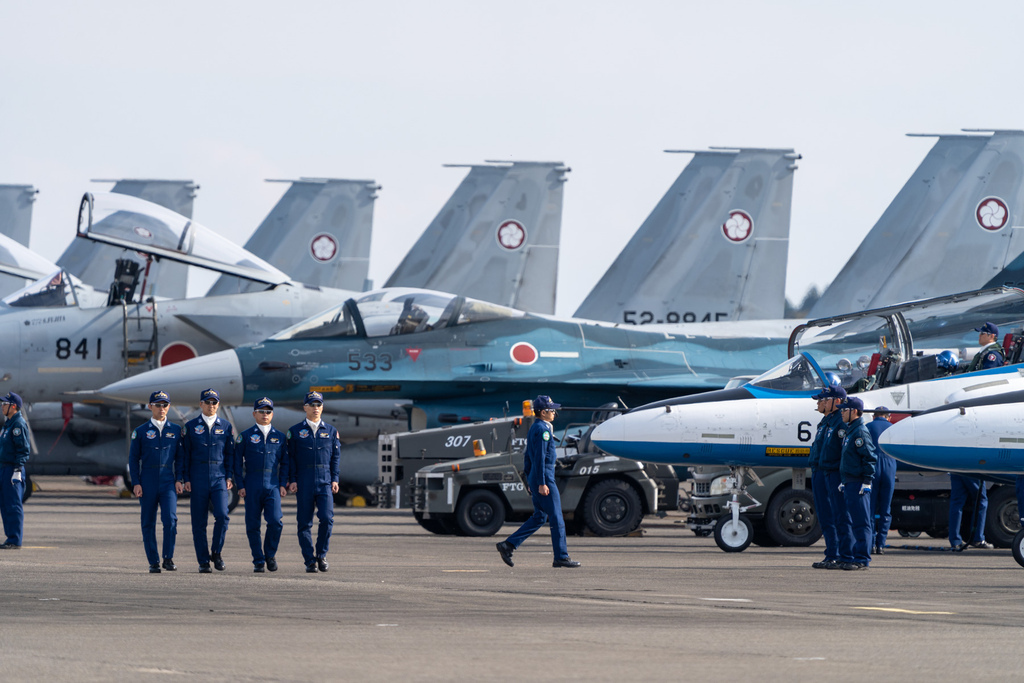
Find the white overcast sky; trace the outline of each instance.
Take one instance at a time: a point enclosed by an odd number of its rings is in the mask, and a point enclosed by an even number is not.
[[[1024,2],[820,2],[547,1],[199,2],[20,2],[0,0],[0,183],[34,183],[41,191],[34,210],[32,248],[54,260],[73,237],[78,200],[84,191],[108,189],[88,182],[95,177],[191,178],[200,184],[194,219],[242,244],[280,197],[284,186],[263,179],[320,176],[374,179],[384,186],[376,203],[370,276],[381,285],[466,173],[441,164],[504,160],[562,160],[572,168],[565,190],[557,313],[572,313],[690,158],[661,150],[715,146],[791,147],[804,156],[795,180],[786,295],[798,301],[812,284],[826,287],[930,148],[932,140],[904,137],[907,132],[948,133],[964,128],[1024,128],[1023,43]]]

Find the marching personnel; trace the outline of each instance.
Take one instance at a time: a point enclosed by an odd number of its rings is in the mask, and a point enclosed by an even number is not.
[[[286,474],[282,475],[282,460],[284,455],[286,440],[285,434],[271,426],[274,409],[273,401],[267,397],[255,401],[253,414],[256,424],[238,435],[235,450],[235,463],[234,471],[238,480],[239,496],[245,500],[245,517],[246,531],[252,554],[255,573],[263,573],[266,569],[274,573],[278,567],[275,557],[278,549],[283,527],[281,498],[286,495]],[[265,517],[267,524],[266,536],[261,545],[261,514]]]
[[[561,407],[548,396],[540,395],[533,403],[534,410],[540,417],[530,427],[527,438],[527,444],[524,454],[524,475],[534,508],[532,516],[516,531],[505,540],[495,545],[502,559],[510,568],[513,564],[512,553],[528,538],[549,521],[554,556],[553,567],[577,568],[581,563],[573,560],[568,555],[560,497],[555,480],[556,453],[554,444],[552,422],[555,418],[557,409]]]
[[[865,424],[870,433],[877,461],[872,487],[873,542],[872,553],[884,554],[887,536],[891,525],[891,503],[894,491],[897,465],[895,459],[879,448],[878,441],[880,434],[891,426],[889,408],[880,405],[876,410],[874,420]]]
[[[200,393],[201,415],[187,422],[184,429],[184,460],[183,481],[184,489],[191,492],[190,505],[193,539],[200,573],[211,573],[210,561],[219,572],[226,568],[221,555],[224,544],[229,520],[228,514],[229,490],[233,487],[234,443],[232,427],[228,421],[217,416],[219,405],[219,393],[211,388]],[[210,507],[215,520],[211,544],[207,539],[207,524]]]
[[[323,397],[320,393],[311,390],[304,399],[305,420],[287,430],[286,465],[289,492],[296,493],[298,538],[307,573],[328,572],[327,556],[333,521],[333,494],[339,491],[340,465],[340,442],[336,428],[322,421]],[[315,548],[311,533],[314,510],[319,521]]]
[[[9,392],[0,401],[0,406],[6,421],[0,433],[0,510],[6,539],[0,549],[20,549],[22,545],[24,516],[22,503],[25,484],[25,464],[29,458],[31,450],[27,424],[22,413],[23,401],[17,393]]]
[[[132,432],[129,455],[129,471],[134,494],[140,501],[142,535],[150,573],[161,573],[161,565],[156,540],[156,514],[159,506],[163,529],[162,566],[169,571],[177,570],[173,561],[177,521],[176,510],[177,496],[183,490],[179,474],[184,464],[184,453],[182,447],[182,427],[167,420],[170,401],[167,392],[157,391],[151,394],[149,402],[152,418]]]
[[[848,397],[841,407],[842,418],[846,425],[846,432],[842,442],[840,472],[842,480],[840,486],[845,502],[845,513],[849,518],[851,546],[844,553],[853,558],[841,568],[847,570],[865,570],[869,568],[873,533],[871,518],[871,493],[876,461],[871,434],[864,422],[862,415],[864,406],[862,400],[856,397]]]

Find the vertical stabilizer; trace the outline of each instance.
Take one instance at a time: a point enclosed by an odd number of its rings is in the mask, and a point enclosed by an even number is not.
[[[374,201],[380,188],[375,181],[316,178],[303,178],[293,181],[267,181],[292,183],[288,189],[245,245],[246,249],[288,274],[296,282],[353,291],[363,291],[367,279],[373,218]],[[263,284],[223,275],[209,290],[208,295],[228,294],[263,289]]]
[[[0,186],[0,232],[25,247],[29,246],[31,226],[32,207],[38,193],[38,189],[31,185],[6,184]]]
[[[129,258],[142,261],[137,255],[120,248],[91,241],[77,239],[72,241],[56,263],[78,277],[87,284],[101,291],[105,291],[110,287],[115,271],[115,261],[119,258]],[[96,180],[92,182],[115,182],[112,192],[138,197],[169,209],[188,218],[192,218],[193,202],[199,186],[190,180],[157,180],[124,179],[115,181],[107,180]],[[145,296],[153,295],[171,298],[183,298],[187,297],[188,267],[182,264],[165,261],[151,264]]]
[[[798,155],[790,149],[714,149],[698,151],[575,313],[575,317],[638,324],[770,319],[783,318],[785,299],[785,279],[793,181]]]
[[[386,286],[421,287],[459,294],[539,313],[554,313],[564,182],[568,168],[560,162],[513,162],[499,165],[471,165],[469,173],[387,281]]]
[[[810,317],[823,317],[982,288],[1024,251],[1021,218],[1024,207],[1024,131],[994,131],[992,135],[940,135],[935,145],[810,312]]]

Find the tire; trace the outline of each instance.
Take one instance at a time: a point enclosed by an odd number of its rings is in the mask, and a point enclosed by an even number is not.
[[[624,536],[637,528],[642,520],[643,509],[639,494],[626,482],[620,479],[604,479],[590,486],[584,497],[583,510],[583,520],[589,530],[599,536]]]
[[[421,512],[414,511],[414,516],[417,522],[425,529],[433,534],[444,535],[449,535],[453,533],[449,525],[444,524],[438,517],[424,518]]]
[[[921,531],[910,531],[898,530],[899,535],[904,538],[916,538],[921,535]],[[945,534],[942,536],[945,537]]]
[[[1016,534],[1011,546],[1013,556],[1015,560],[1020,566],[1024,567],[1024,529]]]
[[[503,502],[497,494],[487,489],[474,489],[463,496],[456,509],[456,523],[460,532],[467,536],[492,536],[500,529],[504,522],[506,510]]]
[[[236,486],[229,491],[229,496],[228,509],[229,513],[233,511],[239,505],[240,499]]]
[[[948,528],[944,527],[942,528],[938,528],[930,529],[925,531],[926,535],[932,538],[941,539],[947,539],[949,534],[948,533]],[[921,532],[915,532],[918,537]],[[901,531],[901,536],[903,533]]]
[[[1015,488],[1007,485],[1001,485],[990,490],[988,509],[985,528],[985,538],[995,546],[1001,548],[1012,547],[1016,536],[1021,529],[1020,518]]]
[[[726,552],[741,552],[749,546],[753,537],[753,525],[746,516],[740,516],[738,523],[733,521],[732,516],[722,516],[715,527],[715,540],[720,549]]]
[[[779,547],[781,544],[774,539],[768,532],[763,519],[752,523],[753,529],[752,543],[760,547]]]
[[[776,493],[769,503],[765,516],[765,527],[769,535],[780,545],[786,547],[806,547],[812,545],[821,538],[822,532],[815,513],[812,493],[808,490],[786,487]]]
[[[31,496],[33,492],[33,485],[31,477],[27,472],[25,472],[24,479],[24,485],[22,499],[22,503],[26,502]]]

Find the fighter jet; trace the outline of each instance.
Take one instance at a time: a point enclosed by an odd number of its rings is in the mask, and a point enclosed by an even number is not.
[[[4,296],[26,285],[26,279],[34,280],[51,271],[47,265],[42,271],[38,270],[49,262],[28,250],[32,210],[38,191],[33,185],[5,184],[0,186],[0,237],[4,238],[0,243],[0,296]]]
[[[726,320],[780,319],[784,317],[785,282],[793,177],[799,155],[791,149],[715,148],[705,151],[692,151],[692,159],[574,314],[578,318],[635,324],[711,322]],[[666,150],[670,153],[689,153],[684,150]]]
[[[1004,270],[1024,252],[1024,242],[1014,222],[1024,213],[1024,130],[995,130],[989,135],[939,135],[934,146],[809,313],[814,318],[885,306],[905,301],[1020,282],[1023,278],[1014,276]],[[973,134],[987,131],[967,130]]]

